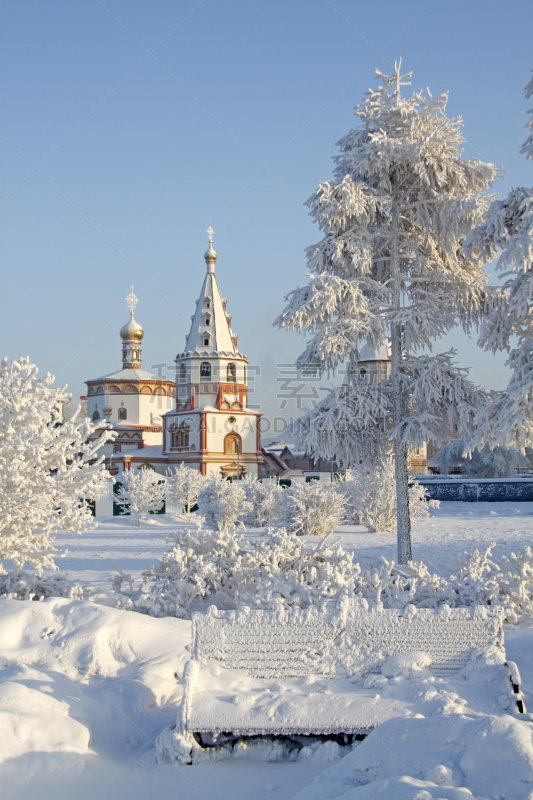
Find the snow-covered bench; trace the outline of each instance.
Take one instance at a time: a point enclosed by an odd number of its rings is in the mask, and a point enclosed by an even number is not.
[[[502,616],[499,610],[460,608],[421,609],[411,606],[401,610],[366,607],[366,602],[344,601],[326,605],[325,610],[312,609],[219,611],[212,606],[206,614],[194,614],[191,657],[183,671],[184,695],[179,711],[175,737],[180,738],[182,764],[188,762],[191,748],[216,746],[240,737],[344,734],[351,738],[365,734],[389,718],[416,713],[411,695],[397,688],[405,676],[425,675],[428,688],[424,699],[437,695],[440,684],[451,698],[448,678],[467,673],[476,659],[481,659],[505,675],[505,685],[517,693],[514,698],[520,702],[518,669],[505,659]],[[386,684],[386,697],[375,693]]]

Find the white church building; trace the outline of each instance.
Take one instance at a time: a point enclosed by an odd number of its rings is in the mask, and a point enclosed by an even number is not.
[[[106,467],[114,474],[131,469],[152,469],[163,475],[169,466],[184,463],[206,475],[236,478],[238,474],[260,476],[262,462],[260,431],[260,413],[248,408],[248,392],[247,357],[238,350],[238,337],[232,332],[231,321],[215,275],[216,254],[212,242],[213,231],[209,227],[209,247],[204,257],[207,269],[184,350],[176,358],[176,383],[141,370],[141,342],[145,332],[133,316],[138,299],[131,293],[127,299],[130,309],[130,319],[120,332],[122,343],[122,370],[87,382],[88,390],[87,399],[88,415],[92,420],[105,419],[116,433],[116,438],[105,443]]]

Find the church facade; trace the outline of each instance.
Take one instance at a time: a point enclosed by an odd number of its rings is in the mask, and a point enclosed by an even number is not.
[[[101,418],[111,425],[117,436],[104,445],[106,467],[114,474],[131,469],[152,469],[164,475],[168,467],[182,463],[204,474],[232,478],[254,475],[260,477],[264,459],[261,452],[260,413],[248,408],[248,360],[238,349],[238,338],[231,329],[231,320],[215,276],[216,253],[212,243],[213,230],[209,227],[209,247],[204,257],[207,269],[184,350],[176,357],[176,381],[169,381],[141,369],[141,342],[145,332],[133,317],[137,299],[132,293],[127,299],[130,307],[130,320],[120,331],[122,342],[122,370],[87,382],[88,415],[94,422]]]

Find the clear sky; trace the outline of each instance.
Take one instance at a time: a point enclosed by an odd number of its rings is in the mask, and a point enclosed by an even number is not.
[[[49,370],[77,396],[85,393],[84,380],[121,368],[120,328],[129,318],[124,299],[133,283],[139,300],[136,317],[144,328],[143,367],[172,362],[183,346],[205,271],[206,229],[211,219],[218,256],[217,276],[244,353],[261,371],[255,398],[267,415],[279,414],[280,364],[292,363],[304,346],[299,337],[271,328],[289,290],[306,281],[304,248],[321,238],[302,205],[321,181],[331,178],[335,142],[357,123],[352,111],[374,79],[375,68],[387,72],[401,56],[405,70],[413,71],[413,89],[428,87],[434,95],[449,89],[449,115],[464,117],[465,155],[500,164],[507,170],[495,189],[506,194],[512,185],[532,185],[532,164],[519,155],[528,105],[522,93],[533,64],[533,15],[530,1],[446,0],[366,3],[347,0],[174,0],[58,0],[47,2],[7,0],[0,12],[1,49],[0,200],[2,277],[1,354],[13,358],[28,354],[44,373]],[[503,388],[508,380],[503,357],[487,356],[462,336],[452,334],[439,349],[456,345],[460,364],[471,367],[473,380],[489,388]],[[297,412],[296,400],[287,401],[284,414]]]

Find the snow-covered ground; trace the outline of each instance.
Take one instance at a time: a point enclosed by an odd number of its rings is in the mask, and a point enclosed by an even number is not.
[[[489,708],[470,709],[450,698],[455,711],[385,723],[341,760],[328,764],[323,760],[336,755],[334,748],[321,747],[297,761],[264,762],[273,748],[258,748],[252,757],[244,748],[235,756],[218,762],[185,767],[156,762],[154,742],[161,730],[174,722],[190,635],[190,623],[174,619],[157,619],[87,602],[53,598],[39,603],[0,599],[0,797],[24,800],[38,796],[44,800],[144,797],[216,800],[296,797],[307,800],[382,798],[387,800],[493,798],[512,800],[533,797],[533,724],[502,713],[485,716]],[[415,526],[413,538],[414,559],[426,561],[431,570],[446,575],[453,571],[457,554],[496,542],[495,555],[507,554],[533,542],[533,504],[479,504],[443,503],[428,521]],[[58,564],[73,580],[106,591],[114,572],[111,560],[137,578],[147,564],[153,564],[166,550],[165,536],[181,522],[160,515],[137,529],[125,517],[101,521],[97,529],[80,537],[60,534],[56,545],[69,548],[69,555]],[[527,621],[505,633],[507,653],[521,670],[526,702],[533,710],[533,624]],[[370,534],[357,527],[342,527],[337,531],[365,566],[379,556],[395,559],[395,536]],[[427,685],[424,691],[440,689]]]

